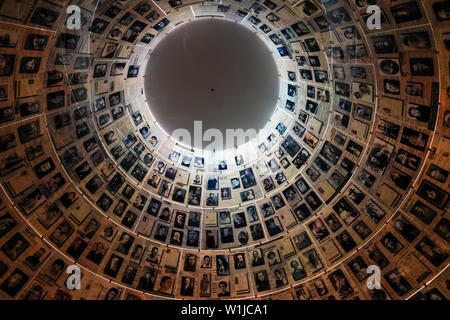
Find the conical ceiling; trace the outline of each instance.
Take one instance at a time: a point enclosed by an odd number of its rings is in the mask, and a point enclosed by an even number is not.
[[[328,299],[422,299],[449,298],[449,143],[450,131],[449,85],[450,1],[372,1],[304,0],[296,1],[134,1],[2,1],[0,8],[0,299],[8,299]],[[146,89],[152,82],[152,57],[176,31],[212,19],[250,30],[254,41],[264,41],[257,63],[245,67],[260,69],[266,65],[276,90],[260,92],[261,102],[240,117],[233,104],[223,118],[263,122],[264,126],[257,136],[237,148],[215,151],[189,147],[170,136],[168,124],[187,118],[177,113],[162,115],[151,100],[159,97]],[[75,264],[83,273],[81,290],[68,290],[66,269]],[[374,265],[381,269],[381,288],[367,289],[368,267]],[[209,119],[216,120],[224,110],[212,104]],[[176,68],[167,65],[167,78],[179,79]],[[247,91],[234,89],[229,95],[232,103]],[[216,76],[206,94],[220,94],[215,84]],[[181,86],[169,98],[180,99]],[[251,74],[246,82],[264,80]],[[226,53],[231,57],[244,57],[238,52]],[[257,108],[266,102],[264,113]]]

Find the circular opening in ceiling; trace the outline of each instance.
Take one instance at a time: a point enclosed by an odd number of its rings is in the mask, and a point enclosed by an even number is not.
[[[222,133],[224,148],[226,142],[226,129],[259,130],[265,126],[270,119],[275,109],[279,93],[279,77],[277,67],[271,52],[265,43],[252,31],[238,23],[219,19],[200,19],[180,25],[161,40],[152,52],[146,68],[145,93],[153,115],[162,129],[171,134],[177,129],[186,129],[190,133],[191,141],[181,141],[186,145],[194,147],[194,138],[197,142],[199,137],[194,137],[194,121],[202,121],[202,133],[209,129],[218,129]],[[201,144],[204,148],[210,142],[206,141]],[[234,141],[233,147],[243,143]]]

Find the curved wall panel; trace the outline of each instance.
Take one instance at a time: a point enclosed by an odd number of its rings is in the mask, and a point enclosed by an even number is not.
[[[0,6],[0,293],[2,299],[309,299],[399,299],[448,297],[450,109],[449,105],[450,1],[360,1],[316,0],[294,1],[147,1],[52,1],[36,0],[24,2],[3,2]],[[225,19],[245,26],[266,43],[277,65],[279,76],[279,96],[272,117],[258,135],[239,148],[216,152],[186,147],[159,127],[145,94],[146,68],[158,43],[176,27],[197,19]],[[82,269],[83,289],[68,291],[66,268],[74,263]],[[366,284],[370,264],[381,267],[381,290],[368,290]],[[381,11],[379,28],[369,28],[371,19],[366,7],[376,2]],[[79,28],[71,26],[73,15],[67,14],[69,5],[76,5],[81,15]]]

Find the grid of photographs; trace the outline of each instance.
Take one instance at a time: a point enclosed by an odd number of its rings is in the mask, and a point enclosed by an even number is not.
[[[81,29],[68,28],[65,14],[68,2],[38,0],[33,3],[0,1],[0,299],[49,300],[77,299],[126,300],[169,298],[195,299],[260,298],[311,300],[316,299],[449,299],[449,237],[450,63],[450,3],[443,0],[404,0],[380,3],[381,29],[369,29],[367,8],[373,1],[306,0],[302,1],[226,1],[160,0],[126,0],[104,1],[97,6],[91,1],[79,1]],[[198,17],[213,16],[236,21],[260,34],[273,54],[280,72],[280,100],[270,121],[244,152],[241,148],[220,153],[185,149],[158,127],[143,94],[145,67],[154,46],[179,23],[192,19],[192,13]],[[68,291],[66,268],[75,263],[83,269],[83,281],[90,282],[90,289]],[[367,290],[367,269],[372,264],[382,268],[381,289]]]

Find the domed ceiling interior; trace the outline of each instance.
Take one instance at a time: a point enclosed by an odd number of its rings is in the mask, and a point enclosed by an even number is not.
[[[145,0],[105,1],[13,0],[0,3],[0,299],[219,299],[396,299],[449,298],[449,192],[450,110],[449,105],[450,1],[290,0],[231,1]],[[171,136],[168,127],[188,117],[163,107],[165,99],[188,113],[196,108],[183,97],[198,83],[182,77],[185,65],[159,52],[165,40],[196,24],[217,22],[247,33],[262,47],[254,63],[242,43],[242,50],[221,48],[225,56],[246,60],[244,82],[221,83],[223,64],[209,81],[198,77],[208,96],[223,96],[204,109],[205,117],[261,122],[259,134],[239,147],[216,151],[190,147]],[[66,269],[75,264],[82,271],[81,290],[68,290]],[[373,264],[381,268],[381,287],[372,291],[366,286],[367,268]],[[380,7],[380,28],[372,28],[371,4]],[[205,39],[191,35],[201,49],[214,34],[203,31]],[[257,96],[248,95],[260,80],[262,86]],[[173,51],[174,57],[188,61],[187,53]],[[224,44],[234,42],[232,36],[220,38]],[[163,69],[155,58],[171,62]],[[248,109],[238,104],[248,98]]]

